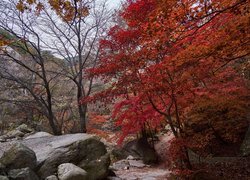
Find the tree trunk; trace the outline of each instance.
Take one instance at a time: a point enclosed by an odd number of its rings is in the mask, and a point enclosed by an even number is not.
[[[85,133],[87,132],[86,125],[86,118],[87,108],[87,104],[80,104],[81,99],[85,96],[83,96],[83,89],[84,91],[83,87],[82,89],[81,78],[78,79],[80,79],[77,85],[77,93],[78,109],[80,121],[80,132]]]
[[[61,135],[61,132],[55,124],[54,121],[53,113],[51,114],[50,112],[48,117],[49,123],[54,135]]]
[[[52,98],[50,88],[48,83],[47,80],[45,73],[44,72],[45,85],[47,96],[47,105],[48,115],[49,123],[52,129],[54,135],[61,135],[61,130],[57,124],[54,122],[56,121],[54,115],[52,108]]]
[[[79,114],[80,118],[80,130],[82,133],[86,133],[87,132],[86,125],[86,119],[87,105],[83,105],[79,104],[78,107]]]
[[[185,156],[185,158],[183,160],[184,163],[186,168],[190,170],[192,170],[192,166],[190,160],[188,152],[188,148],[185,146],[184,145],[183,149]]]

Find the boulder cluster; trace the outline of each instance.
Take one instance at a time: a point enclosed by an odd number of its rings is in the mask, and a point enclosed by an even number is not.
[[[116,180],[120,180],[120,178],[116,176],[115,172],[126,170],[133,168],[140,168],[147,167],[147,164],[156,163],[158,159],[155,150],[143,139],[137,139],[129,142],[120,148],[113,146],[93,135],[81,133],[75,134],[69,134],[58,136],[54,136],[46,132],[36,132],[23,123],[22,125],[13,130],[8,132],[4,135],[0,136],[0,180],[96,180],[101,179]]]
[[[92,135],[84,134],[73,134],[58,136],[53,136],[51,135],[45,136],[41,134],[35,134],[25,139],[17,141],[1,143],[0,152],[0,180],[43,180],[88,180],[103,179],[107,177],[109,173],[110,158],[107,152],[105,145]]]

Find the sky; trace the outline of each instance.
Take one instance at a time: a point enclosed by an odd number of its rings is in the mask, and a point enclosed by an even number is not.
[[[121,2],[125,0],[108,0],[108,2],[110,6],[110,7],[114,8],[118,8]]]

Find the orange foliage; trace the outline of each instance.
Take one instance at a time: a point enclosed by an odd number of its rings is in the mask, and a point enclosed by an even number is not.
[[[75,0],[71,1],[67,0],[48,0],[47,2],[51,7],[58,15],[60,17],[61,17],[63,21],[70,22],[76,19],[82,18],[88,16],[89,14],[89,9],[86,2],[81,0]],[[18,4],[17,2],[16,8],[21,12],[23,12],[26,10],[30,11],[35,10],[37,13],[38,15],[44,8],[44,2],[42,2],[35,0],[19,0]]]
[[[102,138],[109,142],[116,142],[118,138],[117,137],[115,134],[115,132],[110,131],[106,129],[105,130],[104,124],[108,122],[110,117],[107,115],[100,115],[93,112],[92,112],[88,114],[89,122],[87,124],[87,131],[88,133],[97,135]]]

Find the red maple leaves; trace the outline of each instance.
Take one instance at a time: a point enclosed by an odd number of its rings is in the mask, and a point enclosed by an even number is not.
[[[130,133],[139,132],[144,125],[148,123],[152,126],[159,126],[163,120],[169,124],[174,134],[178,137],[183,137],[184,127],[186,119],[185,114],[191,108],[193,103],[202,96],[206,96],[212,98],[220,94],[224,95],[228,94],[228,98],[238,96],[242,96],[247,93],[241,74],[235,68],[235,60],[244,58],[248,56],[250,51],[249,42],[250,37],[249,26],[249,5],[248,1],[221,0],[219,1],[193,1],[195,0],[171,1],[138,0],[136,1],[128,1],[120,15],[126,24],[125,26],[114,26],[110,31],[107,38],[101,41],[101,61],[98,67],[90,70],[92,75],[102,77],[105,81],[110,83],[109,88],[104,92],[95,95],[94,99],[109,97],[118,98],[119,101],[114,112],[114,118],[117,118],[117,124],[123,127],[124,136]],[[106,96],[100,96],[106,93]]]

